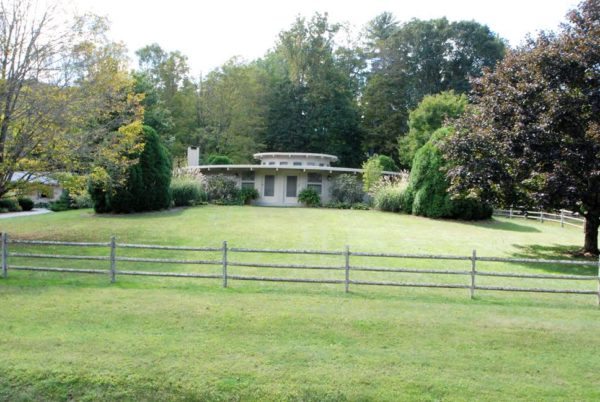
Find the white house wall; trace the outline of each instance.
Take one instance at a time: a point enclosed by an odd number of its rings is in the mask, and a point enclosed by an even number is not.
[[[283,169],[275,170],[261,170],[260,167],[254,171],[255,174],[254,187],[259,193],[259,198],[252,203],[256,205],[271,206],[301,206],[297,198],[300,192],[308,186],[308,173],[320,174],[322,178],[321,187],[321,202],[326,203],[331,200],[330,191],[331,182],[337,175],[336,173],[314,172],[305,172],[297,170],[287,170]],[[242,173],[249,170],[245,170],[222,172],[217,171],[205,172],[204,174],[208,176],[217,174],[221,174],[235,181],[238,187],[242,188]],[[296,176],[297,180],[296,197],[291,198],[286,196],[286,190],[287,176]],[[273,197],[265,197],[265,176],[275,176],[274,191]]]

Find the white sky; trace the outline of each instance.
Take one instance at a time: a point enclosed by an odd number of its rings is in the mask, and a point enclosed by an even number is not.
[[[359,1],[309,0],[256,0],[252,1],[234,0],[214,0],[210,1],[192,0],[70,0],[79,13],[89,11],[108,16],[112,24],[112,39],[126,42],[131,53],[148,44],[156,42],[165,50],[179,50],[187,56],[193,74],[207,73],[235,55],[250,60],[260,57],[273,47],[279,32],[289,28],[297,15],[310,16],[315,12],[328,12],[331,22],[349,22],[357,32],[367,22],[385,10],[392,12],[400,23],[414,18],[423,19],[439,18],[445,16],[450,20],[473,20],[488,25],[490,29],[509,41],[511,46],[518,45],[528,32],[534,34],[540,30],[555,30],[568,11],[576,7],[578,0],[366,0]]]

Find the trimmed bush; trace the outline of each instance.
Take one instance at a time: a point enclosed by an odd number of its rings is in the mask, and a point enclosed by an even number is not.
[[[241,203],[245,205],[250,203],[251,200],[255,200],[259,198],[259,193],[257,192],[259,191],[254,188],[242,188],[240,191],[240,197]]]
[[[176,178],[171,181],[170,188],[174,206],[192,206],[200,204],[207,201],[207,195],[201,184],[195,180],[187,178]]]
[[[6,209],[8,213],[9,212],[18,212],[22,211],[22,209],[17,200],[18,199],[10,198],[3,198],[5,199],[0,199],[0,208]]]
[[[350,205],[363,202],[365,195],[360,180],[355,175],[349,174],[341,174],[332,181],[330,189],[332,201],[333,204],[340,203]]]
[[[300,191],[298,195],[298,200],[305,205],[309,207],[316,207],[320,206],[321,202],[320,196],[318,192],[313,188],[307,187]]]
[[[236,181],[224,175],[218,174],[219,175],[210,176],[207,181],[207,194],[209,202],[224,205],[241,205],[240,190],[236,185]]]
[[[22,209],[24,211],[31,211],[34,207],[34,203],[32,199],[27,197],[19,197],[17,200],[19,205]]]

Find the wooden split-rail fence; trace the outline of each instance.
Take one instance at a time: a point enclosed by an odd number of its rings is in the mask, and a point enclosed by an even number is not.
[[[340,251],[322,250],[273,249],[263,249],[230,247],[225,240],[220,247],[198,247],[118,243],[113,235],[108,242],[74,242],[13,239],[6,233],[2,233],[1,242],[1,261],[2,277],[6,279],[10,270],[108,275],[112,284],[122,275],[193,278],[222,279],[222,287],[227,287],[230,280],[249,281],[334,284],[344,285],[345,292],[349,292],[351,285],[384,286],[426,288],[468,289],[471,299],[477,290],[492,291],[595,295],[600,306],[600,261],[535,259],[527,258],[506,258],[479,256],[475,249],[470,256],[393,253],[383,253],[351,251],[349,245]],[[539,264],[559,266],[597,266],[598,275],[543,274],[508,272],[496,272],[478,269],[478,262],[518,264]],[[351,262],[352,257],[425,260],[460,261],[470,262],[470,269],[464,270],[429,269],[357,265]],[[565,281],[597,281],[597,290],[532,287],[497,286],[480,285],[477,280],[482,277],[487,277]],[[270,255],[274,254],[326,256],[340,256],[340,265],[294,264],[236,261],[232,256],[248,253]],[[381,281],[351,278],[353,272],[426,274],[464,276],[468,279],[463,283]],[[299,278],[232,274],[228,271],[230,267],[239,267],[271,269],[343,271],[343,278]],[[118,249],[134,249],[188,252],[208,252],[219,253],[220,258],[211,260],[160,258],[126,257],[117,255]],[[119,262],[159,264],[163,266],[174,264],[200,265],[220,266],[219,273],[125,270],[118,267]],[[52,267],[12,264],[14,258],[66,260],[101,261],[109,262],[108,269]],[[106,255],[82,255],[37,253],[12,251],[12,246],[54,246],[108,248]]]
[[[510,208],[508,209],[498,209],[494,210],[494,216],[506,217],[510,219],[516,218],[535,220],[542,223],[547,222],[551,222],[560,223],[561,227],[570,226],[583,229],[585,224],[585,218],[576,213],[565,210],[561,210],[554,212],[548,212],[541,210],[529,210],[522,208]]]

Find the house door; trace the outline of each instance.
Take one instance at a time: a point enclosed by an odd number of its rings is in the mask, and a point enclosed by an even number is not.
[[[297,187],[298,183],[298,176],[287,176],[286,179],[285,197],[284,202],[287,204],[297,204],[297,195],[298,191]]]

